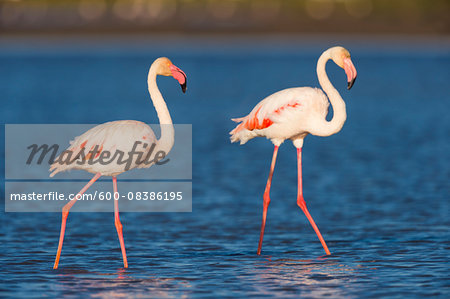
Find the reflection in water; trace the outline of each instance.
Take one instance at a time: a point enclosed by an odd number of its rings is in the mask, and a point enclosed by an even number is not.
[[[262,294],[271,294],[275,291],[281,294],[286,293],[301,292],[301,296],[308,296],[319,297],[323,296],[342,297],[350,297],[346,289],[350,284],[352,280],[351,275],[356,269],[339,262],[335,261],[331,258],[321,257],[314,260],[294,259],[274,259],[267,256],[266,261],[256,264],[253,272],[255,276],[254,281],[256,283],[258,292]]]
[[[58,291],[64,294],[78,294],[86,290],[90,290],[90,296],[98,298],[128,298],[131,292],[135,296],[148,296],[164,298],[176,296],[182,299],[186,295],[184,290],[188,291],[192,286],[189,281],[181,278],[150,276],[146,275],[146,278],[139,278],[140,275],[134,275],[124,268],[120,268],[115,273],[104,273],[75,270],[65,270],[61,273],[57,275],[58,286]]]

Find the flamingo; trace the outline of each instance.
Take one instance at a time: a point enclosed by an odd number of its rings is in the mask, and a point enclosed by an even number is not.
[[[248,140],[258,137],[267,137],[274,145],[274,150],[269,175],[263,197],[263,215],[257,254],[260,255],[263,241],[267,212],[270,201],[270,189],[279,146],[287,139],[290,139],[297,150],[298,180],[297,204],[306,216],[317,235],[327,255],[331,254],[318,228],[308,210],[303,196],[301,156],[304,138],[309,134],[326,137],[339,132],[346,121],[346,112],[345,103],[339,93],[333,86],[329,80],[325,68],[327,61],[331,59],[340,67],[344,69],[348,80],[348,90],[352,87],[358,74],[351,60],[349,51],[342,47],[338,46],[325,50],[317,61],[317,76],[322,89],[307,87],[301,87],[285,89],[277,92],[260,101],[246,117],[231,119],[239,124],[230,132],[232,142],[240,141],[240,144],[245,144]],[[328,113],[329,101],[333,108],[333,117],[331,121],[325,120]]]
[[[68,151],[72,152],[76,155],[85,148],[89,149],[98,148],[98,150],[94,152],[96,157],[103,151],[115,152],[120,150],[124,153],[129,153],[135,142],[140,141],[155,145],[154,152],[162,151],[166,154],[170,151],[174,143],[174,129],[171,117],[165,102],[158,88],[156,81],[157,75],[172,76],[180,83],[183,93],[186,91],[186,74],[172,63],[167,57],[162,57],[157,59],[152,63],[148,75],[148,89],[160,122],[161,132],[161,137],[157,140],[153,131],[148,125],[140,121],[126,120],[108,122],[94,127],[77,137],[72,141]],[[52,177],[58,172],[65,171],[72,169],[80,169],[96,174],[81,190],[75,198],[82,195],[94,182],[102,176],[112,176],[114,194],[117,194],[117,175],[134,168],[150,167],[153,163],[144,164],[139,163],[135,160],[127,169],[125,164],[113,163],[102,164],[96,163],[69,163],[65,164],[56,162],[51,165],[50,171],[54,171],[49,175]],[[71,207],[75,204],[76,200],[72,200],[63,207],[61,228],[58,248],[53,268],[57,270],[61,253],[63,242],[67,218]],[[124,242],[122,225],[120,221],[119,214],[118,201],[114,199],[115,226],[117,231],[122,253],[124,268],[128,268],[126,253]],[[89,159],[92,152],[84,157],[85,160]],[[55,159],[58,161],[59,157]]]

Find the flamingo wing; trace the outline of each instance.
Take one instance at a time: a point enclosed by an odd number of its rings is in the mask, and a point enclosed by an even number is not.
[[[49,176],[53,177],[56,173],[72,169],[82,169],[96,173],[100,172],[105,175],[112,173],[121,172],[123,167],[113,163],[106,165],[98,164],[89,165],[86,160],[98,158],[103,151],[109,151],[112,157],[116,151],[120,151],[127,155],[131,151],[136,141],[149,144],[156,142],[156,138],[153,131],[147,124],[137,121],[115,121],[105,123],[97,126],[87,131],[70,142],[71,146],[57,157],[49,170],[53,172]],[[69,153],[69,161],[62,156]],[[142,146],[138,149],[143,150]],[[124,160],[128,158],[125,155]]]
[[[259,102],[249,114],[245,117],[232,119],[234,121],[239,123],[237,127],[229,133],[233,135],[245,129],[251,131],[265,129],[276,123],[282,123],[285,119],[289,119],[292,114],[296,114],[311,107],[311,104],[322,106],[320,110],[328,111],[328,101],[324,93],[320,89],[314,88],[305,87],[301,88],[293,88],[282,90],[271,95]],[[319,101],[315,100],[319,97]]]

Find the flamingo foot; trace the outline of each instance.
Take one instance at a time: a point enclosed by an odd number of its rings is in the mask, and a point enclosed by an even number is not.
[[[125,247],[123,235],[123,227],[119,219],[116,218],[115,223],[116,228],[118,235],[119,240],[121,248],[121,250],[123,258],[124,268],[128,268],[128,264],[127,259]]]
[[[302,210],[306,216],[317,235],[327,255],[329,255],[331,254],[318,228],[308,210],[306,206],[306,202],[304,200],[303,196],[299,196],[297,200],[297,203],[298,205]]]
[[[122,253],[123,258],[124,268],[128,268],[128,264],[127,260],[125,247],[123,235],[123,227],[120,221],[119,213],[118,200],[119,199],[115,199],[114,202],[115,222],[115,226],[117,231]],[[113,186],[114,194],[118,194],[117,181],[117,177],[113,175]]]
[[[263,216],[262,220],[260,236],[258,248],[257,252],[257,256],[261,254],[261,251],[263,240],[264,235],[267,212],[270,201],[269,193],[267,192],[264,193],[263,210]]]
[[[65,231],[66,224],[69,212],[63,210],[62,215],[62,222],[61,227],[60,236],[57,253],[54,264],[53,269],[57,269],[59,264],[59,261],[62,249]]]

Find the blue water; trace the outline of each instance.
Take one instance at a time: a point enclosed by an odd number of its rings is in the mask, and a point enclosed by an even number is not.
[[[347,103],[348,119],[341,133],[327,138],[307,137],[303,152],[304,195],[309,208],[332,252],[332,256],[325,256],[317,237],[296,203],[296,150],[288,141],[281,147],[274,177],[262,256],[256,255],[262,209],[262,199],[273,147],[266,139],[253,140],[244,146],[229,143],[228,132],[234,127],[229,118],[245,115],[263,97],[283,88],[306,85],[317,86],[315,62],[328,43],[292,43],[238,44],[202,43],[198,41],[187,44],[152,45],[150,41],[139,45],[115,42],[104,45],[100,42],[91,47],[90,43],[10,44],[0,49],[0,81],[1,115],[3,123],[99,123],[120,119],[135,119],[153,123],[158,121],[146,91],[146,72],[155,57],[166,55],[188,74],[188,92],[183,96],[177,83],[168,78],[159,78],[159,84],[175,123],[193,123],[193,213],[121,213],[130,268],[123,269],[113,215],[108,213],[70,213],[59,270],[52,270],[60,226],[60,213],[1,213],[0,295],[8,297],[72,296],[113,297],[299,297],[388,297],[395,298],[432,296],[448,298],[449,292],[450,102],[447,84],[450,80],[450,47],[428,45],[424,47],[378,42],[369,47],[355,40],[347,45],[359,74],[353,90],[347,92],[345,73],[332,64],[328,66],[329,75]],[[74,192],[81,188],[82,183],[74,183]]]

